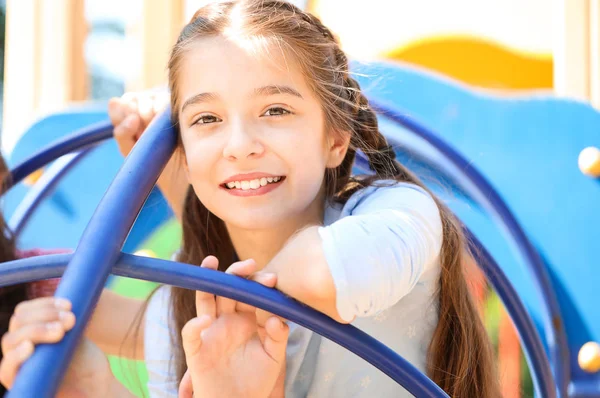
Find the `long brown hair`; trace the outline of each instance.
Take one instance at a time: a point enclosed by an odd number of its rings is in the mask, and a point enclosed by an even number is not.
[[[26,299],[26,284],[21,284],[5,287],[0,287],[0,336],[2,336],[8,331],[9,321],[17,304]],[[0,263],[16,259],[16,253],[15,240],[12,233],[9,229],[0,210]],[[4,193],[8,180],[8,175],[9,171],[4,159],[0,155],[0,195]],[[5,387],[0,384],[0,398],[6,393]],[[2,354],[0,351],[0,362],[2,359]]]
[[[182,61],[192,44],[199,39],[222,34],[235,17],[235,26],[249,37],[257,37],[278,45],[298,63],[310,87],[322,103],[329,134],[350,134],[350,147],[339,168],[325,170],[324,180],[328,200],[344,202],[355,192],[382,179],[393,179],[425,187],[420,180],[395,160],[394,152],[378,129],[377,117],[357,83],[349,74],[347,58],[333,34],[317,18],[282,0],[243,0],[237,1],[214,2],[197,11],[189,24],[184,27],[172,51],[169,63],[169,80],[173,120],[178,121],[178,75]],[[492,349],[478,312],[469,293],[464,273],[464,264],[468,255],[461,226],[444,204],[435,198],[441,214],[443,229],[443,242],[440,255],[441,271],[439,282],[438,323],[428,350],[427,374],[452,397],[466,398],[477,397],[495,398],[499,396]],[[184,206],[183,221],[183,246],[179,261],[199,265],[206,255],[216,255],[223,270],[234,260],[234,248],[227,232],[224,222],[211,213],[199,200],[190,186]],[[194,292],[174,287],[170,310],[179,332],[187,321],[195,316]],[[350,175],[357,149],[366,154],[376,176],[369,178],[355,178]],[[176,375],[181,379],[186,368],[180,333],[174,333]]]

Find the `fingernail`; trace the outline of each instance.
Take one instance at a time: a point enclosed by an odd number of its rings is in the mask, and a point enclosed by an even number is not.
[[[17,353],[18,355],[22,360],[27,358],[32,354],[34,347],[30,340],[26,340],[21,343],[17,348]]]
[[[69,326],[72,322],[72,318],[75,316],[70,312],[62,311],[59,313],[59,317],[60,321],[59,324],[66,326]]]
[[[57,331],[62,330],[63,327],[61,323],[54,321],[56,322],[51,322],[47,324],[46,325],[47,329],[51,331]]]
[[[57,309],[68,310],[70,309],[71,305],[70,301],[66,299],[62,298],[56,298],[54,304]]]
[[[260,278],[261,280],[270,279],[276,278],[278,276],[274,273],[270,272],[259,272],[255,274],[255,278]]]
[[[127,128],[133,128],[136,122],[137,116],[134,114],[130,114],[124,121],[124,126]]]

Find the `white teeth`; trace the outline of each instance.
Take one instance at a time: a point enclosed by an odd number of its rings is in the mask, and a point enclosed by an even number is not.
[[[275,183],[280,181],[282,177],[263,177],[259,179],[248,180],[242,181],[232,181],[225,184],[227,188],[232,189],[239,189],[244,190],[257,189],[270,183]]]

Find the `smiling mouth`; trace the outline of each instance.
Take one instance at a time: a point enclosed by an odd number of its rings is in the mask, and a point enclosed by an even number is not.
[[[225,189],[232,190],[239,190],[246,191],[257,190],[268,185],[276,184],[280,183],[285,180],[285,176],[278,176],[276,177],[265,177],[248,180],[232,181],[222,185]]]

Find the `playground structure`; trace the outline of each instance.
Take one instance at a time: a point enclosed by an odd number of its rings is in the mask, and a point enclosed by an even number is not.
[[[600,317],[595,308],[595,288],[600,278],[597,268],[598,236],[595,230],[600,217],[596,210],[600,197],[599,173],[600,115],[584,102],[557,98],[549,90],[598,105],[598,75],[591,73],[598,64],[600,53],[593,34],[600,18],[598,0],[579,2],[563,2],[565,11],[563,48],[550,59],[516,59],[510,53],[501,55],[487,43],[475,42],[474,48],[487,47],[501,66],[514,61],[524,73],[516,81],[513,74],[504,79],[491,66],[481,75],[469,75],[461,65],[443,65],[443,48],[465,49],[465,60],[473,40],[427,42],[387,54],[393,61],[352,66],[372,101],[380,109],[382,130],[394,144],[399,160],[418,173],[447,202],[485,249],[478,259],[488,279],[500,296],[518,329],[538,396],[600,397],[600,347]],[[6,213],[23,247],[76,248],[100,199],[119,170],[122,160],[113,142],[99,143],[111,136],[103,103],[53,113],[28,126],[34,114],[24,112],[32,108],[47,110],[44,105],[85,98],[76,88],[81,88],[82,75],[77,72],[77,52],[64,52],[74,74],[51,68],[41,74],[54,84],[36,84],[36,70],[22,80],[32,84],[18,89],[31,92],[38,104],[22,104],[27,95],[15,96],[7,86],[5,127],[27,130],[10,151],[9,165],[15,166],[67,134],[94,123],[105,129],[88,129],[89,146],[77,141],[63,156],[42,171],[41,164],[56,158],[57,152],[37,165],[15,170],[18,179],[33,171],[26,183],[15,187],[4,199]],[[148,47],[167,48],[180,25],[184,1],[147,2],[140,27],[144,69],[137,80],[126,84],[129,89],[147,88],[162,83],[164,67]],[[179,232],[160,193],[153,188],[121,250],[165,258],[177,248]],[[2,284],[57,275],[72,257],[61,256],[9,265],[14,275],[9,279],[0,278]],[[123,254],[112,273],[144,279],[160,260],[142,260]],[[76,47],[81,38],[81,24],[73,23],[63,41],[48,36],[46,44],[31,49],[40,64],[53,50],[46,45]],[[569,45],[569,38],[582,31],[570,29],[586,11],[589,15],[588,47]],[[152,285],[132,289],[131,279],[111,278],[107,285],[123,293],[143,296]],[[518,369],[520,351],[512,349],[508,358],[500,346],[499,361],[508,360],[513,370]],[[82,15],[82,8],[75,7],[61,16],[66,22],[82,20],[68,16]],[[178,284],[177,276],[162,276],[154,281]],[[423,379],[398,376],[398,380],[411,381],[426,389]],[[512,324],[503,316],[500,329],[512,332]],[[503,93],[478,90],[466,84],[486,89],[503,87]],[[511,346],[511,339],[500,337],[498,345]],[[26,2],[20,2],[12,9],[25,12]],[[86,298],[78,309],[82,312],[93,297]],[[185,287],[219,289],[214,284]],[[509,378],[504,384],[515,386],[520,386]],[[358,159],[356,172],[365,169]],[[160,22],[163,29],[149,29]],[[121,198],[133,196],[120,191]],[[544,89],[533,94],[528,89]],[[252,292],[252,286],[239,286]]]
[[[373,104],[380,112],[382,130],[395,146],[399,160],[415,171],[451,206],[471,233],[480,265],[503,301],[521,336],[538,397],[590,397],[600,395],[594,342],[600,341],[600,316],[595,307],[595,290],[600,280],[597,268],[597,235],[594,228],[600,221],[600,214],[594,211],[600,198],[599,180],[579,170],[578,157],[585,148],[600,145],[600,113],[584,103],[547,97],[522,98],[498,97],[476,93],[457,83],[410,67],[387,63],[354,66]],[[76,247],[75,254],[17,261],[3,265],[0,285],[58,276],[68,263],[59,293],[74,300],[76,317],[85,321],[109,273],[192,288],[201,288],[254,304],[307,326],[366,357],[416,394],[434,394],[434,387],[395,354],[385,360],[376,343],[354,330],[333,324],[317,314],[293,312],[298,306],[271,291],[224,276],[207,275],[201,269],[158,259],[136,257],[105,249],[123,246],[125,252],[135,250],[158,226],[169,218],[169,211],[159,193],[151,190],[157,175],[173,150],[174,138],[165,129],[170,120],[164,116],[156,121],[118,172],[119,156],[113,143],[98,144],[111,136],[110,124],[99,122],[106,116],[100,108],[51,116],[38,122],[23,137],[10,160],[17,181],[61,155],[59,166],[51,166],[30,189],[16,186],[5,199],[13,227],[23,222],[25,210],[16,211],[21,203],[40,203],[29,195],[50,195],[22,231],[22,241],[41,247]],[[79,331],[75,329],[64,342],[53,347],[43,347],[24,368],[20,380],[37,380],[41,382],[16,382],[15,396],[43,396],[39,384],[55,387]],[[59,136],[92,123],[97,123],[83,135]],[[54,150],[29,157],[37,149],[60,139]],[[76,166],[60,185],[54,187],[54,179],[78,162]],[[62,361],[50,371],[45,361],[60,354]],[[52,233],[61,222],[70,225],[64,235]],[[357,159],[356,172],[365,171],[364,159]],[[113,182],[96,209],[99,197],[114,177]],[[67,154],[74,151],[88,155],[85,159]],[[145,183],[131,184],[125,175]],[[387,84],[370,84],[384,77]],[[96,166],[114,163],[114,169]],[[128,227],[136,221],[130,235]],[[134,217],[140,207],[140,217]]]

